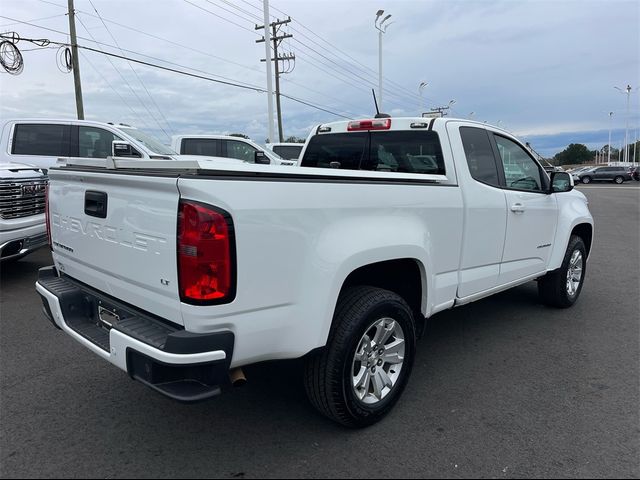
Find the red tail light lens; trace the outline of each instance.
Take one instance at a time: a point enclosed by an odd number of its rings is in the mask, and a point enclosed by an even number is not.
[[[348,123],[347,130],[350,131],[373,130],[386,130],[390,129],[391,125],[391,118],[381,119],[364,120],[352,121]]]
[[[52,249],[52,240],[51,233],[50,218],[49,195],[49,184],[47,183],[45,187],[45,215],[46,229],[48,240],[49,247]]]
[[[181,300],[186,303],[197,304],[210,304],[227,303],[233,300],[235,293],[235,251],[232,220],[227,212],[205,204],[182,200],[179,207],[177,245],[179,284]]]

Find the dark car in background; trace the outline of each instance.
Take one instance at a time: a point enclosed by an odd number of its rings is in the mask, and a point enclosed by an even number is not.
[[[621,184],[632,179],[627,167],[620,167],[604,166],[602,167],[596,167],[579,173],[578,178],[581,183],[588,184],[597,181],[609,181],[617,184]]]
[[[640,181],[640,167],[632,167],[629,169],[629,173],[634,180],[639,181]]]

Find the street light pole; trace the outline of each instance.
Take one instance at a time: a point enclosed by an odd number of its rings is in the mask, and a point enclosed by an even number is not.
[[[383,77],[382,70],[383,72],[382,63],[382,36],[386,31],[386,30],[389,25],[383,26],[386,21],[392,16],[391,14],[387,15],[378,25],[379,18],[384,14],[384,10],[378,10],[374,24],[375,28],[379,31],[379,88],[378,97],[379,110],[383,112],[382,100],[383,102]]]
[[[608,157],[607,162],[609,166],[611,162],[611,133],[612,119],[614,112],[612,111],[610,112],[609,113],[609,120],[610,118],[609,125],[609,132],[608,151]]]
[[[625,150],[624,161],[629,163],[628,140],[629,116],[630,96],[632,89],[631,85],[627,85],[627,86],[624,90],[618,87],[613,87],[618,90],[622,93],[626,93],[627,97],[626,110],[626,117],[625,138],[624,137],[625,147],[624,145]]]

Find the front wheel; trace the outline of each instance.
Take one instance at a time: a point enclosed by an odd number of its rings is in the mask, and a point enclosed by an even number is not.
[[[569,242],[561,267],[554,271],[548,273],[538,281],[538,290],[540,298],[544,304],[561,308],[567,308],[573,305],[577,300],[583,286],[586,270],[586,249],[582,238],[572,235]]]
[[[334,317],[334,324],[326,348],[307,359],[305,377],[305,388],[310,401],[320,413],[345,426],[355,428],[369,426],[382,419],[397,402],[407,383],[414,362],[416,335],[412,311],[403,299],[393,292],[373,287],[354,287],[345,291],[339,298]]]
[[[591,177],[587,176],[583,177],[580,180],[582,183],[587,184],[591,183]]]

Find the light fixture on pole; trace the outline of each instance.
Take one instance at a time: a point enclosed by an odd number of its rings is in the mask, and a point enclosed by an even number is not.
[[[383,108],[382,104],[383,98],[382,61],[382,36],[386,31],[390,24],[385,24],[389,19],[392,15],[390,14],[386,16],[379,22],[380,19],[384,13],[384,10],[378,10],[376,14],[376,18],[374,24],[375,28],[379,31],[379,87],[378,98],[379,109],[381,112]]]
[[[474,111],[470,112],[468,115],[468,119],[472,119],[472,118],[475,113]]]
[[[420,107],[422,111],[421,114],[426,110],[426,106],[425,106],[423,97],[422,95],[424,87],[425,89],[428,85],[428,83],[426,82],[421,82],[418,89],[421,100],[421,103]]]

